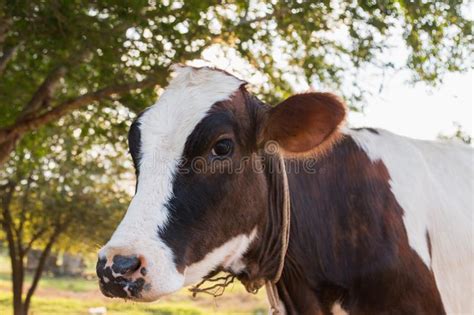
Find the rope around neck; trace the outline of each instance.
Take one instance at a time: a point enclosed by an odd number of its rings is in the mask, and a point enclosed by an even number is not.
[[[267,280],[265,283],[265,287],[267,295],[267,299],[270,305],[270,315],[286,315],[286,310],[284,305],[280,299],[276,285],[280,279],[284,268],[285,260],[289,242],[290,228],[290,198],[287,174],[284,159],[282,155],[277,150],[272,154],[277,154],[283,179],[283,205],[282,214],[281,239],[281,247],[279,265],[274,277],[273,280]],[[227,285],[231,283],[235,277],[234,275],[212,279],[218,272],[205,277],[201,282],[189,289],[193,294],[193,298],[199,293],[204,293],[209,294],[215,297],[222,295]],[[200,287],[207,281],[214,282],[213,286],[202,288]],[[224,280],[224,283],[215,283],[220,280]]]
[[[280,280],[284,267],[286,254],[288,249],[290,230],[290,199],[288,181],[284,159],[281,153],[277,152],[283,179],[283,205],[281,241],[282,244],[281,249],[279,266],[275,275],[274,279],[265,283],[265,286],[267,294],[267,298],[270,305],[270,314],[275,315],[286,315],[286,310],[282,302],[279,297],[276,283]]]

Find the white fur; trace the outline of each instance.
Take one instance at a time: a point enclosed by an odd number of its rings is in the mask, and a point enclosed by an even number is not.
[[[209,273],[212,270],[219,266],[223,267],[226,269],[233,268],[235,264],[241,264],[241,259],[256,235],[256,229],[254,229],[250,235],[241,234],[231,239],[222,245],[208,253],[202,260],[187,267],[184,273],[185,279],[185,285],[196,283]]]
[[[349,315],[349,313],[344,310],[341,305],[340,302],[335,302],[332,307],[331,310],[332,315]]]
[[[387,168],[391,178],[390,183],[393,194],[404,211],[403,218],[410,245],[433,272],[447,314],[474,314],[474,306],[473,302],[474,290],[473,264],[474,260],[473,240],[473,201],[474,157],[472,148],[456,144],[416,140],[398,136],[383,130],[379,130],[379,135],[373,134],[365,130],[345,130],[368,155],[372,161],[381,160]],[[432,248],[432,255],[430,259],[426,235],[428,231]]]
[[[139,173],[137,192],[130,205],[124,218],[114,233],[111,239],[101,251],[99,256],[108,258],[117,253],[142,255],[147,265],[148,273],[146,280],[151,284],[151,289],[143,294],[143,300],[152,300],[180,289],[185,283],[185,276],[177,271],[174,261],[173,253],[158,237],[158,231],[168,224],[168,212],[164,205],[172,197],[172,184],[177,164],[182,155],[187,138],[206,114],[214,103],[228,99],[244,82],[223,72],[205,68],[197,69],[189,67],[175,67],[175,76],[156,104],[143,114],[139,121],[141,133],[141,145]]]

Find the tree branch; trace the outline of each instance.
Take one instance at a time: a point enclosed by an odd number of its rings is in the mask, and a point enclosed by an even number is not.
[[[49,103],[54,92],[57,88],[60,81],[66,74],[69,69],[73,66],[81,63],[91,55],[89,48],[77,53],[72,54],[72,57],[63,64],[59,65],[50,72],[36,91],[29,102],[24,107],[17,121],[22,120],[31,115],[37,114],[38,111],[48,107]]]
[[[34,273],[33,279],[30,287],[27,292],[24,303],[24,310],[28,310],[31,299],[36,289],[43,272],[46,261],[50,253],[52,248],[60,234],[64,231],[67,226],[66,224],[62,226],[57,226],[41,254],[37,267]]]
[[[20,235],[20,241],[22,238],[23,229],[26,217],[26,213],[29,200],[29,194],[32,182],[33,182],[33,170],[31,170],[27,179],[27,181],[24,192],[23,193],[21,204],[20,221],[18,230]]]
[[[4,229],[8,239],[10,239],[9,234],[10,232],[12,241],[14,237],[13,231],[14,229],[14,223],[11,216],[10,207],[16,185],[13,181],[8,181],[8,183],[4,186],[5,190],[5,194],[2,197],[2,221],[1,221],[4,225],[3,227]]]
[[[0,48],[7,36],[7,34],[12,24],[12,20],[9,16],[8,18],[5,16],[1,16],[0,23]]]
[[[26,254],[32,247],[32,246],[36,240],[44,234],[47,230],[48,229],[44,227],[31,236],[30,240],[26,246],[25,246],[23,250],[23,254]]]
[[[32,181],[32,171],[30,171],[24,191],[21,199],[20,216],[20,221],[17,228],[13,228],[16,234],[19,251],[22,252],[23,250],[22,246],[23,244],[23,229],[25,221],[26,210],[28,202],[29,193]]]
[[[3,142],[0,139],[0,168],[8,159],[10,154],[14,149],[18,140],[19,136],[13,136],[12,138]]]
[[[21,114],[20,113],[21,120],[25,117],[34,113],[40,109],[46,103],[47,103],[58,86],[60,79],[64,77],[68,69],[63,65],[61,65],[52,70],[37,90],[31,99],[24,107]]]
[[[149,77],[141,81],[129,83],[113,85],[108,87],[103,88],[94,92],[84,94],[76,98],[71,99],[64,102],[50,110],[38,116],[25,118],[6,128],[0,129],[0,146],[3,147],[6,142],[16,138],[19,138],[27,132],[35,129],[43,125],[53,121],[69,113],[70,112],[88,104],[118,95],[122,95],[134,90],[139,89],[146,88],[157,84],[163,82],[163,77],[155,75],[156,76]]]
[[[6,49],[5,50],[0,58],[0,76],[2,75],[8,63],[15,55],[20,45],[17,45],[10,48]]]

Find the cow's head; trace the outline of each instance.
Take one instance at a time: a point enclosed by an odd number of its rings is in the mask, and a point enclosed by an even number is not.
[[[292,96],[274,108],[265,105],[246,91],[244,82],[223,71],[207,68],[179,67],[169,85],[156,104],[141,114],[132,125],[129,135],[129,143],[137,174],[137,190],[125,216],[110,240],[100,251],[97,269],[102,292],[108,296],[150,301],[199,281],[215,270],[226,270],[243,277],[271,277],[272,268],[265,274],[247,253],[257,253],[259,248],[265,246],[265,231],[269,226],[271,207],[275,207],[272,196],[275,185],[267,170],[273,153],[265,152],[265,144],[274,140],[286,154],[306,152],[330,142],[345,113],[344,106],[331,94],[311,93]]]

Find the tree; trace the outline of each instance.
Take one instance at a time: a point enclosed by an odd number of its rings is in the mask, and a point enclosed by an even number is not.
[[[7,163],[4,171],[0,172],[1,223],[4,237],[8,246],[11,264],[14,315],[27,315],[34,292],[40,280],[48,257],[53,249],[81,249],[89,251],[97,245],[105,242],[118,223],[128,200],[128,196],[120,185],[123,178],[123,167],[128,164],[123,155],[125,142],[119,143],[113,146],[108,144],[107,130],[103,130],[103,134],[96,134],[94,141],[84,135],[93,130],[83,123],[84,119],[93,112],[87,111],[83,113],[75,113],[68,119],[62,121],[66,127],[54,127],[42,128],[41,132],[29,135],[23,139]],[[39,250],[41,254],[29,288],[24,292],[26,256],[33,249]],[[118,119],[113,112],[108,119],[118,125],[127,117]]]
[[[472,143],[472,136],[468,133],[462,129],[462,127],[458,122],[453,122],[453,126],[455,129],[454,133],[453,133],[449,135],[440,133],[438,136],[438,139],[441,140],[447,141],[454,140],[462,142],[466,144],[471,145]]]
[[[465,70],[469,65],[472,37],[472,22],[462,16],[463,0],[426,1],[409,0],[359,1],[200,1],[132,1],[126,2],[113,0],[97,2],[83,1],[0,1],[0,165],[5,162],[19,140],[27,134],[72,112],[91,104],[95,106],[116,100],[133,110],[139,110],[152,103],[158,93],[154,86],[162,86],[166,82],[169,64],[199,58],[208,47],[218,47],[218,51],[227,54],[233,53],[249,67],[251,73],[260,73],[266,80],[259,92],[266,97],[282,98],[291,91],[291,80],[302,79],[320,86],[340,86],[346,76],[369,63],[382,68],[393,66],[391,62],[381,58],[379,53],[387,48],[387,38],[391,37],[396,29],[404,30],[399,41],[404,43],[410,53],[405,65],[413,71],[414,79],[435,82],[441,80],[443,72]],[[363,94],[355,89],[351,96],[357,100]],[[357,77],[353,76],[352,84],[357,87]]]

